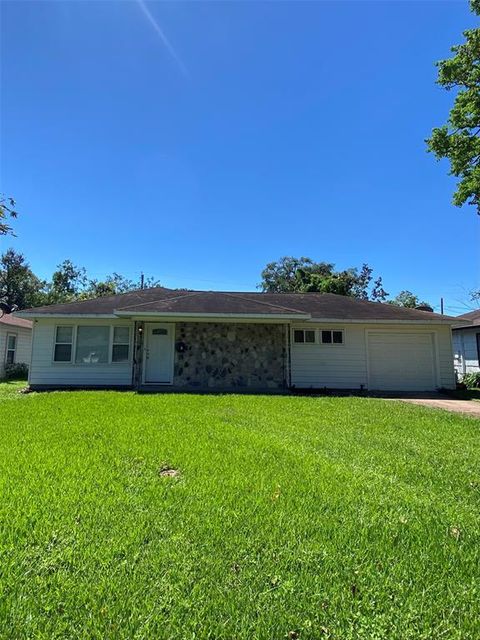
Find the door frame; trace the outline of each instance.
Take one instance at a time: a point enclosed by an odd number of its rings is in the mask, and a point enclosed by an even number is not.
[[[175,323],[167,322],[145,322],[144,327],[144,338],[142,350],[142,358],[143,362],[142,367],[142,385],[160,385],[165,386],[172,385],[174,377],[175,337]],[[147,357],[148,343],[149,329],[152,325],[167,326],[170,331],[171,341],[170,375],[170,381],[166,382],[146,382],[146,371]]]

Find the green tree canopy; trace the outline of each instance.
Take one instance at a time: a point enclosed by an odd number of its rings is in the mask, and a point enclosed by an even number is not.
[[[57,270],[53,273],[51,281],[47,286],[48,303],[62,303],[77,299],[82,293],[88,282],[85,268],[75,265],[71,260],[67,259],[57,266]]]
[[[142,285],[141,281],[135,281],[127,278],[115,272],[107,277],[103,281],[95,280],[89,280],[88,284],[82,293],[82,297],[89,298],[99,297],[118,294],[140,289]],[[143,282],[143,287],[146,288],[161,286],[159,281],[153,277],[146,277]]]
[[[53,273],[51,282],[47,286],[47,298],[49,304],[67,302],[75,300],[94,298],[123,293],[141,288],[142,282],[131,280],[120,274],[115,272],[101,280],[89,278],[85,268],[75,265],[72,261],[67,259],[57,266],[57,270]],[[152,276],[142,279],[144,288],[160,286],[160,282]]]
[[[455,98],[446,124],[433,129],[431,137],[426,140],[428,148],[439,160],[445,158],[450,161],[450,174],[460,179],[453,197],[453,202],[457,207],[467,203],[476,207],[476,211],[480,214],[480,47],[480,27],[464,31],[465,43],[452,47],[453,57],[438,62],[438,78],[437,83],[447,90],[455,92]],[[470,4],[472,10],[476,15],[480,15],[480,0],[472,0]]]
[[[0,258],[0,300],[12,307],[17,306],[19,309],[23,309],[43,304],[45,301],[45,296],[44,292],[45,282],[39,279],[32,271],[29,265],[22,254],[16,252],[12,249],[8,249]]]
[[[261,273],[262,281],[260,286],[263,291],[272,293],[279,292],[288,292],[301,291],[309,277],[314,274],[322,276],[330,276],[335,265],[328,263],[316,263],[309,258],[305,257],[296,258],[289,256],[281,257],[278,261],[268,263]]]
[[[419,306],[432,306],[427,302],[423,301],[422,302],[418,296],[407,290],[403,290],[393,299],[388,301],[388,303],[397,306],[409,308],[415,308]]]
[[[372,287],[373,270],[367,263],[363,264],[360,270],[353,268],[336,272],[334,264],[325,262],[316,262],[307,257],[296,258],[291,256],[285,256],[274,262],[269,262],[261,273],[262,281],[259,286],[264,292],[315,292],[332,293],[364,299],[383,300],[389,295],[383,288],[381,278],[377,278]]]

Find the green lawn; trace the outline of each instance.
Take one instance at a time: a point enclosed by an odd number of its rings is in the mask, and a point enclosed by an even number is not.
[[[309,639],[402,640],[480,638],[480,420],[395,402],[364,398],[160,395],[107,392],[65,392],[20,395],[18,384],[0,386],[0,638],[172,639],[253,640]],[[178,469],[178,477],[162,476],[164,468]]]

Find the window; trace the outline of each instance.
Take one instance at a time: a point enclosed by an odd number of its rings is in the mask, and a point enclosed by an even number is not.
[[[129,359],[130,335],[130,331],[129,327],[122,327],[118,326],[113,329],[112,360],[112,362],[127,362]]]
[[[344,334],[343,330],[321,330],[321,340],[322,344],[344,344]]]
[[[93,364],[108,363],[109,346],[110,338],[110,326],[77,326],[76,356],[75,361],[78,364]]]
[[[296,329],[298,330],[294,330],[294,343],[300,344],[305,343],[315,343],[315,330],[300,330]]]
[[[54,352],[54,362],[71,362],[72,358],[73,332],[73,326],[58,326],[56,330]]]
[[[6,364],[12,364],[15,362],[15,358],[17,342],[17,336],[14,334],[7,334],[6,353],[5,360]]]

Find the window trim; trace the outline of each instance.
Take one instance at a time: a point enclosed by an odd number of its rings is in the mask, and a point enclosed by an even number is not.
[[[319,329],[319,342],[320,346],[325,347],[341,347],[345,345],[345,328],[328,328],[327,327]],[[322,335],[321,335],[323,331],[327,331],[331,333],[331,337],[332,341],[328,343],[322,341]],[[338,343],[333,342],[333,332],[340,332],[342,335],[342,342]]]
[[[85,367],[89,368],[101,366],[120,366],[131,365],[133,360],[133,343],[134,332],[131,324],[93,324],[89,322],[86,324],[68,324],[62,323],[54,326],[54,336],[51,361],[53,366],[64,366]],[[82,362],[76,363],[77,332],[79,326],[87,326],[102,327],[107,326],[109,329],[108,358],[107,362],[87,363]],[[129,343],[128,341],[129,353],[128,360],[120,362],[114,362],[112,359],[114,331],[115,326],[129,329]],[[55,361],[55,348],[56,344],[71,344],[72,348],[70,361]],[[57,327],[65,327],[72,328],[72,343],[56,343]]]
[[[308,346],[329,347],[344,347],[346,343],[346,336],[347,332],[344,326],[339,327],[329,326],[316,326],[315,328],[302,326],[291,326],[291,344],[292,348],[297,346],[302,347]],[[322,343],[322,331],[326,331],[333,332],[337,331],[342,333],[342,343],[333,343],[333,334],[331,343]],[[315,334],[315,342],[295,342],[295,331],[313,331]]]
[[[76,337],[75,325],[60,324],[54,326],[54,336],[52,352],[52,364],[63,366],[62,365],[74,364],[73,358],[75,349]],[[71,349],[70,360],[60,361],[55,360],[55,349],[57,344],[71,345]],[[72,328],[72,339],[71,343],[63,342],[57,342],[57,332],[58,328]]]
[[[113,324],[115,325],[111,325],[110,337],[109,360],[109,364],[116,365],[123,365],[128,364],[132,362],[132,334],[131,325]],[[128,346],[128,356],[127,360],[114,362],[113,359],[113,351],[114,345]],[[114,342],[115,328],[126,328],[128,331],[128,342]]]
[[[318,332],[316,328],[292,327],[292,344],[295,346],[310,346],[318,344]],[[295,339],[295,331],[302,331],[304,336],[304,342],[297,342]],[[305,332],[309,331],[314,333],[314,342],[309,342],[305,341]]]
[[[6,339],[4,359],[4,365],[16,364],[16,357],[18,345],[18,333],[8,332],[6,335]],[[15,338],[15,349],[9,349],[8,344],[10,336]],[[11,363],[8,362],[8,353],[13,351],[13,359]]]

